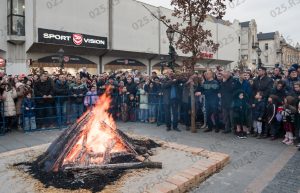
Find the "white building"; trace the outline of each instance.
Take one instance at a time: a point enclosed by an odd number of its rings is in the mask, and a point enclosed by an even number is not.
[[[255,20],[253,18],[253,20],[245,22],[241,22],[240,25],[241,29],[240,44],[240,57],[239,59],[241,63],[251,69],[254,69],[256,66],[257,59],[258,57],[256,51],[257,35],[257,25]]]
[[[257,34],[257,38],[259,43],[259,46],[262,52],[261,57],[262,64],[267,68],[272,68],[277,64],[281,63],[281,39],[280,35],[278,31],[274,32],[266,33],[261,33],[261,32]]]
[[[92,74],[117,69],[138,69],[149,73],[154,69],[159,70],[161,57],[167,58],[168,52],[168,40],[166,36],[166,27],[155,19],[151,15],[142,5],[146,5],[153,12],[171,17],[172,11],[168,9],[149,5],[133,0],[90,0],[86,1],[76,0],[53,1],[43,0],[0,0],[0,59],[6,59],[6,72],[10,74],[29,73],[31,67],[42,67],[49,71],[57,71],[60,65],[58,53],[59,48],[63,48],[65,68],[74,73],[85,65]],[[199,66],[229,64],[234,67],[239,60],[239,22],[235,20],[233,24],[212,18],[208,18],[204,25],[207,29],[211,29],[214,40],[222,45],[219,50],[210,57],[199,62]],[[183,54],[178,50],[179,57],[177,64],[182,65]],[[209,53],[209,49],[203,51]],[[178,18],[171,18],[175,21]]]

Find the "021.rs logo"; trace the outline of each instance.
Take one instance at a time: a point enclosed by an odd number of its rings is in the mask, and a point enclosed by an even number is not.
[[[80,34],[73,34],[73,41],[75,45],[81,45],[83,41],[83,36]]]

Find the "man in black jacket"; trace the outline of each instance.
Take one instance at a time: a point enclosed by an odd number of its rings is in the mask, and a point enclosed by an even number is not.
[[[171,123],[172,121],[173,129],[176,131],[180,131],[178,128],[178,110],[180,98],[180,89],[179,87],[180,81],[175,78],[173,72],[168,72],[166,80],[163,82],[162,87],[163,97],[163,101],[165,108],[165,120],[167,128],[167,132],[171,130]],[[173,119],[171,122],[171,110],[173,115]]]
[[[53,107],[54,103],[53,96],[53,87],[52,82],[45,73],[40,74],[40,79],[39,81],[35,83],[34,88],[35,97],[37,97],[36,101],[37,107],[37,123],[39,128],[47,127],[52,126],[53,120],[54,122],[53,118],[48,118],[53,116]]]
[[[269,77],[267,76],[266,72],[266,68],[264,67],[260,67],[258,70],[258,77],[255,78],[253,84],[253,89],[254,95],[258,92],[262,92],[264,102],[265,101],[266,101],[270,94],[273,87],[273,80]]]
[[[224,129],[223,133],[230,133],[231,131],[231,114],[230,109],[233,99],[233,95],[237,89],[237,81],[232,77],[230,72],[226,71],[223,71],[222,73],[223,77],[223,81],[222,81],[220,86],[221,102],[222,111],[223,117],[223,121],[225,125],[225,129]]]
[[[57,98],[56,99],[56,113],[58,124],[59,125],[65,124],[67,121],[67,109],[69,109],[67,105],[68,105],[69,86],[67,83],[65,75],[62,74],[60,75],[58,81],[57,79],[54,85],[54,93]]]

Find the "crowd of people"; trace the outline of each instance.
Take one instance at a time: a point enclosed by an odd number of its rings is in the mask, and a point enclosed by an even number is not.
[[[291,145],[299,141],[300,115],[300,68],[299,64],[294,64],[285,72],[277,65],[270,71],[263,67],[253,70],[241,70],[227,71],[219,67],[213,71],[209,69],[202,73],[195,72],[193,75],[184,73],[174,73],[170,71],[163,75],[158,76],[155,71],[150,75],[136,71],[132,72],[124,72],[104,73],[97,75],[90,75],[85,68],[74,76],[70,74],[49,74],[46,70],[39,74],[20,75],[12,76],[1,72],[0,77],[1,83],[0,87],[1,117],[2,128],[7,132],[14,128],[33,130],[37,128],[54,127],[54,125],[68,125],[81,116],[84,111],[93,107],[101,94],[108,88],[112,98],[110,112],[114,118],[125,122],[134,121],[165,124],[167,131],[174,130],[179,132],[178,123],[184,124],[189,131],[191,124],[191,93],[195,96],[196,120],[198,129],[204,128],[204,132],[221,131],[225,134],[233,132],[239,138],[244,139],[250,135],[259,139],[266,138],[273,140],[284,136],[283,144]]]

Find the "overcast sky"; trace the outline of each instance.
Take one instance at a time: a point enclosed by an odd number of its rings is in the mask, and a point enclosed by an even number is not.
[[[270,32],[279,31],[291,45],[295,46],[298,41],[300,44],[300,0],[233,0],[231,4],[228,4],[227,9],[227,13],[224,19],[232,22],[235,18],[241,22],[250,20],[255,18],[259,32],[265,33]],[[157,6],[161,6],[171,8],[170,4],[170,0],[138,0],[146,3]]]

